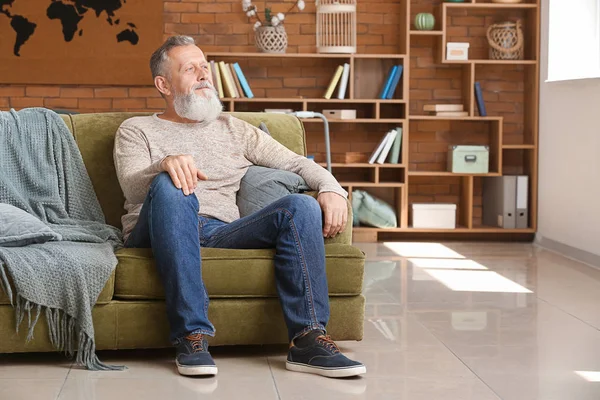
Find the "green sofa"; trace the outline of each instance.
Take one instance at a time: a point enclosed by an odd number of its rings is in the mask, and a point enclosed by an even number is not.
[[[276,293],[274,281],[273,250],[238,250],[203,248],[202,252],[203,264],[203,276],[210,298],[209,316],[216,329],[216,336],[208,342],[212,345],[222,345],[287,343],[286,329]],[[155,268],[151,249],[122,249],[117,252],[118,266],[98,298],[93,313],[97,350],[170,347],[163,290]],[[325,240],[327,273],[330,296],[331,316],[327,329],[334,340],[362,340],[363,324],[365,301],[362,291],[365,255],[351,243],[352,226],[350,222],[345,231],[334,238]],[[105,113],[91,114],[61,115],[74,135],[108,223],[121,228],[120,219],[123,213],[124,198],[116,177],[112,155],[114,135],[119,125],[126,119],[143,113]],[[49,341],[46,321],[44,314],[37,323],[33,340],[27,343],[25,324],[16,334],[14,312],[7,297],[0,289],[0,353],[54,351]],[[257,126],[264,121],[273,137],[295,152],[306,155],[305,134],[302,123],[296,118],[288,115],[257,113],[234,113],[235,116]]]

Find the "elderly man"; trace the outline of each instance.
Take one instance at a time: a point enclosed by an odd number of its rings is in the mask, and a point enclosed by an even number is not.
[[[366,373],[365,366],[344,356],[325,331],[329,316],[328,290],[325,270],[324,237],[334,237],[347,223],[347,193],[327,170],[289,150],[265,133],[243,121],[222,113],[222,105],[213,86],[207,60],[191,37],[175,36],[168,39],[151,57],[150,65],[155,85],[166,101],[164,113],[128,119],[122,123],[115,137],[114,157],[118,178],[126,199],[123,231],[126,247],[151,247],[165,292],[171,342],[176,346],[176,365],[181,375],[215,375],[217,368],[208,350],[206,336],[213,336],[216,332],[207,315],[209,300],[201,275],[201,247],[249,249],[254,248],[275,248],[275,273],[277,290],[288,331],[290,343],[286,366],[289,370],[313,373],[331,377],[345,377]],[[319,194],[317,199],[301,194],[286,196],[250,216],[240,218],[235,198],[242,178],[251,164],[292,171],[301,175]]]

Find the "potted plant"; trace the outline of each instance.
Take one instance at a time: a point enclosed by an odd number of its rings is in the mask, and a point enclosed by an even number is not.
[[[273,16],[271,7],[265,7],[264,14],[264,20],[260,17],[258,9],[256,5],[252,3],[252,0],[242,0],[242,7],[247,16],[251,20],[256,19],[253,28],[255,32],[255,42],[256,46],[260,52],[273,53],[285,53],[287,46],[287,36],[284,25],[284,21],[287,15],[296,7],[301,12],[305,7],[305,0],[298,0],[291,6],[289,10],[284,13],[278,13]]]

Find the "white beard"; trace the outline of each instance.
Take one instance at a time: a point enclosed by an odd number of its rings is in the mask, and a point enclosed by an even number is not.
[[[219,116],[222,111],[223,107],[215,89],[210,84],[199,84],[192,89],[191,93],[185,94],[175,93],[174,98],[174,107],[175,111],[180,117],[195,121],[209,123],[215,121]],[[202,94],[196,94],[195,89],[201,87],[209,87],[208,91],[204,90]]]

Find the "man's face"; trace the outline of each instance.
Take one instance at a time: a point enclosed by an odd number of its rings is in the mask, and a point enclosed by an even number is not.
[[[170,60],[167,81],[167,90],[166,95],[172,99],[166,101],[172,104],[175,113],[181,117],[194,121],[210,122],[217,119],[223,108],[218,96],[217,92],[212,84],[212,78],[208,64],[201,50],[194,45],[175,47],[169,53]]]
[[[170,63],[169,67],[170,77],[171,95],[178,94],[186,95],[194,92],[198,95],[205,96],[207,91],[214,90],[212,79],[209,69],[209,65],[202,51],[196,45],[190,45],[186,46],[181,46],[173,48],[169,53]],[[199,84],[208,82],[210,83],[209,87],[194,89],[195,86],[204,86]]]

